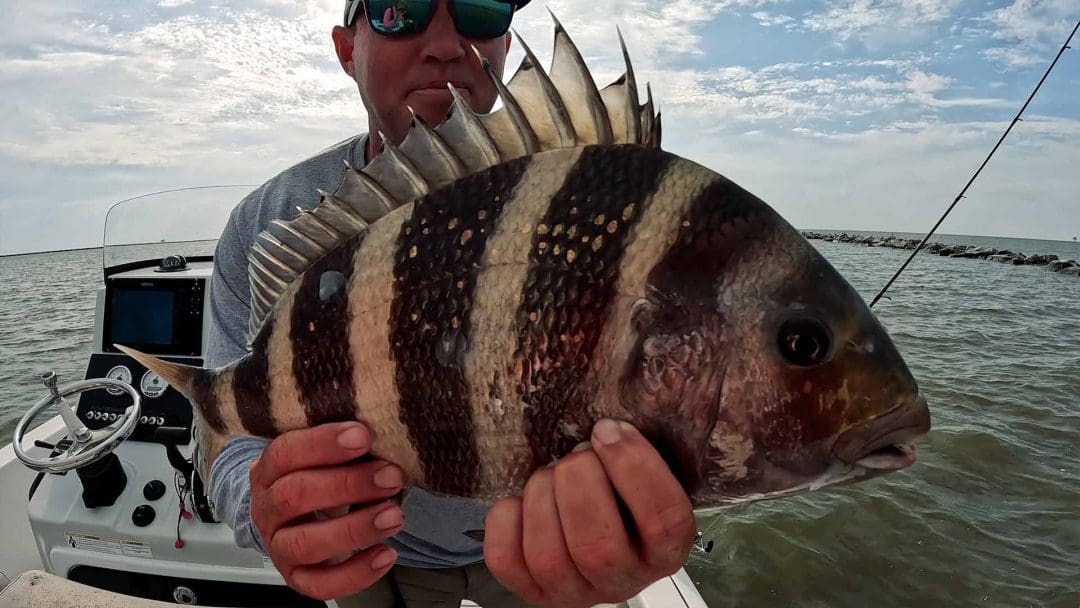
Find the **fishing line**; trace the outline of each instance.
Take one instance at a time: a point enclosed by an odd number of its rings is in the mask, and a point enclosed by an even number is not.
[[[951,204],[907,259],[870,303],[871,308],[877,303],[923,247],[953,209],[964,196],[966,192],[990,160],[1017,122],[1021,121],[1021,116],[1035,96],[1065,50],[1071,48],[1069,44],[1080,27],[1080,20],[1078,20],[1065,42],[1021,108],[990,152]]]

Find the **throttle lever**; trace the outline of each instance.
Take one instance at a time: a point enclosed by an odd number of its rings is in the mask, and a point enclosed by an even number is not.
[[[157,442],[161,443],[165,449],[168,460],[172,467],[182,474],[188,487],[191,487],[191,476],[194,469],[193,464],[184,458],[178,448],[178,444],[188,440],[189,433],[188,429],[181,427],[167,427],[163,426],[155,429],[154,438]]]

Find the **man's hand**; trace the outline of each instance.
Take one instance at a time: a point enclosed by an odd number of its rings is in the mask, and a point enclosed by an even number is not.
[[[370,587],[388,571],[397,557],[393,550],[379,543],[402,529],[402,513],[399,507],[384,499],[401,491],[402,475],[398,468],[383,461],[349,463],[366,453],[370,447],[370,434],[362,424],[349,422],[331,424],[285,433],[271,442],[250,470],[252,520],[259,532],[274,564],[291,587],[312,598],[326,600],[351,594]],[[360,510],[348,512],[349,505],[373,503]],[[328,512],[339,515],[328,519],[320,516]]]
[[[581,607],[626,601],[660,578],[676,572],[687,560],[696,529],[690,500],[657,451],[631,424],[606,420],[596,424],[591,441],[558,462],[556,466],[539,470],[528,480],[523,497],[504,498],[492,507],[485,524],[485,560],[488,568],[503,585],[528,602],[546,606]],[[633,521],[630,530],[621,517],[616,495],[626,504]]]

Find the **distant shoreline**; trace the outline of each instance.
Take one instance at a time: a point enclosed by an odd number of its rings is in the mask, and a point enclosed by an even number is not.
[[[1061,259],[1055,254],[1024,254],[994,247],[932,241],[926,243],[922,249],[924,253],[957,258],[989,260],[1011,265],[1024,265],[1043,266],[1052,271],[1071,276],[1080,276],[1080,263],[1072,259]],[[861,233],[801,231],[803,237],[812,240],[907,250],[917,250],[923,238],[911,239],[895,236],[915,233],[879,233],[868,234],[867,230]],[[1051,243],[1060,242],[1041,239],[991,239],[999,241],[1010,240]],[[968,234],[968,238],[986,238]]]
[[[920,239],[925,233],[899,231],[867,230],[827,228],[800,228],[799,232],[810,232],[839,234],[843,233],[854,234],[899,235],[917,235]],[[1067,240],[1012,236],[965,234],[937,233],[937,237],[973,238],[984,239],[1000,239],[1036,241],[1052,243],[1080,243],[1078,240]]]

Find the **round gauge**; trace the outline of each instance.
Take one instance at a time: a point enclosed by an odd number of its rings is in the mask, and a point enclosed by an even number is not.
[[[140,384],[140,388],[143,394],[148,398],[156,398],[163,394],[169,385],[156,373],[152,371],[147,371],[142,377]]]
[[[132,373],[128,367],[121,365],[117,365],[109,370],[105,376],[107,379],[116,380],[124,383],[130,385],[132,381]],[[123,390],[111,387],[106,389],[108,393],[115,395],[119,395],[123,394]]]

